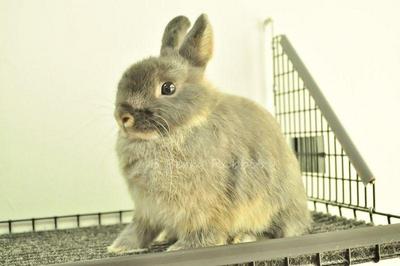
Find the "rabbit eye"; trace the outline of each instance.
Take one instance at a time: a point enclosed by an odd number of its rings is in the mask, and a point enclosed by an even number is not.
[[[171,82],[166,82],[162,85],[161,90],[161,94],[164,95],[170,95],[174,94],[176,89],[175,85]]]

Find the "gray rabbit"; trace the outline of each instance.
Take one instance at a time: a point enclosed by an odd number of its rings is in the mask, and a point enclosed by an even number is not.
[[[190,22],[185,16],[179,16],[170,21],[165,30],[159,57],[150,57],[135,64],[125,72],[118,86],[115,107],[115,116],[120,128],[116,147],[121,168],[135,205],[133,220],[108,249],[110,252],[121,253],[146,249],[162,232],[168,240],[177,240],[168,250],[174,250],[252,241],[256,240],[257,236],[266,235],[272,238],[294,236],[306,232],[310,224],[310,218],[298,163],[274,119],[265,109],[248,99],[219,92],[204,79],[205,68],[212,55],[213,45],[212,27],[204,13],[197,20],[189,32]]]

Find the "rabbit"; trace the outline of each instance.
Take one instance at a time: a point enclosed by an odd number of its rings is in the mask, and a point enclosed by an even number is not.
[[[175,17],[167,25],[163,35],[160,56],[147,58],[129,67],[123,75],[118,85],[114,114],[119,127],[116,148],[121,170],[135,207],[132,220],[108,248],[108,252],[121,253],[147,250],[161,233],[170,241],[175,241],[166,251],[254,241],[263,235],[272,238],[296,236],[307,232],[311,221],[298,162],[273,116],[256,103],[245,98],[220,92],[204,79],[204,72],[213,52],[213,32],[207,16],[202,13],[187,34],[191,22],[184,16]]]

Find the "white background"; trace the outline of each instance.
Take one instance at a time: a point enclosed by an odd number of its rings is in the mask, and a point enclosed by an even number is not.
[[[242,95],[264,104],[271,99],[265,91],[266,72],[270,62],[264,62],[265,54],[262,21],[268,17],[275,18],[275,32],[287,34],[333,107],[377,178],[377,206],[379,210],[398,214],[400,175],[398,169],[400,144],[399,107],[400,93],[400,1],[231,1],[80,1],[70,0],[48,1],[27,1],[1,0],[0,5],[0,220],[128,209],[132,206],[118,169],[114,148],[116,126],[112,114],[116,85],[123,71],[132,63],[144,57],[158,54],[162,32],[167,22],[176,15],[185,14],[193,21],[201,13],[207,13],[213,25],[215,34],[215,55],[208,69],[208,77],[218,87],[227,92]]]

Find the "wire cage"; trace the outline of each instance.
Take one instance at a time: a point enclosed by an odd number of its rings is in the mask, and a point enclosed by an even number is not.
[[[370,222],[374,222],[373,217],[377,215],[386,216],[388,225],[393,217],[399,217],[393,215],[376,211],[375,178],[351,141],[313,79],[285,35],[274,37],[273,42],[273,65],[275,114],[282,128],[283,132],[292,146],[299,160],[308,197],[314,204],[319,203],[324,204],[329,212],[328,206],[337,206],[341,217],[342,208],[351,209],[356,220],[358,212],[365,212],[369,214]]]
[[[314,224],[311,234],[298,237],[266,240],[249,243],[160,253],[167,247],[169,243],[153,246],[147,254],[131,254],[120,256],[108,254],[106,248],[132,216],[131,210],[15,220],[0,221],[0,265],[26,265],[63,263],[67,265],[303,265],[347,265],[390,258],[400,257],[400,223],[400,216],[376,211],[375,179],[371,172],[347,134],[286,36],[282,35],[272,38],[274,103],[276,117],[284,133],[297,156],[300,164],[308,198],[313,212]],[[380,226],[373,225],[382,222],[386,225]]]

